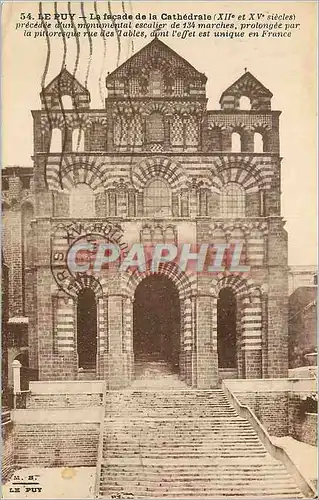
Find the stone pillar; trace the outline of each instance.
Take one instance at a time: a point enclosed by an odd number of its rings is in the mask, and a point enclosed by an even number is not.
[[[196,183],[192,183],[194,184],[190,187],[189,194],[189,215],[191,218],[195,218],[198,214],[198,205],[197,188]]]
[[[128,202],[127,197],[127,193],[125,189],[120,188],[117,192],[117,208],[116,215],[123,218],[127,217],[127,206]]]
[[[262,312],[261,310],[262,320],[262,378],[267,378],[268,374],[268,337],[267,333],[268,325],[268,287],[262,286],[261,302],[261,306]]]
[[[269,219],[268,248],[268,346],[268,378],[288,377],[288,278],[287,255],[287,236],[286,232],[283,228],[283,223],[280,217],[274,217]]]
[[[134,300],[130,297],[123,297],[123,353],[124,357],[123,361],[124,365],[126,385],[130,386],[132,381],[134,378],[134,363],[133,340],[133,304]]]
[[[213,325],[212,321],[213,315],[213,303],[211,295],[199,295],[197,298],[197,318],[196,331],[197,363],[197,388],[208,388],[215,387],[218,382],[218,374],[215,351],[217,350],[214,346]]]
[[[108,298],[108,348],[107,361],[108,371],[107,375],[108,387],[110,389],[117,389],[125,387],[128,385],[127,375],[125,368],[125,353],[123,352],[124,342],[124,329],[123,306],[124,297],[120,294],[111,293]]]
[[[195,347],[194,336],[194,314],[196,297],[188,297],[184,299],[183,307],[181,309],[181,316],[183,323],[183,330],[181,333],[181,365],[180,369],[181,373],[181,377],[188,385],[192,386],[196,385],[196,374],[194,374],[194,351]]]
[[[107,306],[107,298],[106,300],[102,297],[97,298],[97,321],[97,350],[96,369],[97,379],[104,379],[104,353],[107,346],[107,319],[105,313],[105,309]]]
[[[225,151],[231,151],[232,142],[231,137],[231,132],[227,129],[223,129],[222,132],[222,150]]]
[[[172,117],[167,115],[164,118],[164,145],[163,143],[164,149],[165,151],[169,149],[170,149],[171,144],[171,140],[170,135],[171,125]]]
[[[17,360],[14,360],[12,363],[13,375],[13,390],[14,394],[20,393],[21,391],[21,383],[20,385],[21,378],[20,373],[22,364]]]
[[[242,322],[243,331],[242,336],[243,375],[247,378],[261,378],[262,356],[262,337],[261,304],[259,299],[254,300],[250,296],[251,302],[248,297],[244,301],[244,306]]]

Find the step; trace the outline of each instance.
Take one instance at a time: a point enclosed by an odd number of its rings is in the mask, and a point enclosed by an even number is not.
[[[299,494],[298,490],[292,485],[273,485],[269,484],[265,485],[261,484],[231,486],[226,485],[214,486],[207,485],[206,487],[201,488],[200,493],[195,485],[195,488],[178,486],[175,488],[171,486],[170,487],[152,488],[145,488],[142,486],[132,486],[127,488],[119,486],[107,487],[109,486],[102,486],[99,491],[103,494],[109,494],[109,495],[121,492],[131,492],[135,495],[142,496],[148,494],[155,498],[160,498],[164,496],[181,496],[185,499],[185,496],[202,496],[204,494],[211,496],[220,495],[227,496],[231,495],[242,496],[258,496],[258,498],[267,496],[271,493],[281,498],[283,494],[286,495],[290,494],[294,498]]]
[[[108,497],[160,498],[204,498],[237,497],[302,498],[301,493],[281,462],[275,460],[268,453],[249,422],[239,416],[220,389],[202,391],[195,389],[154,390],[135,389],[118,391],[108,391],[106,395],[100,492],[101,497]],[[154,364],[157,371],[161,366],[161,361]]]

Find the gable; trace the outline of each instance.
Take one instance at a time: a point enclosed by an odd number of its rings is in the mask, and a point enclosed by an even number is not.
[[[247,70],[242,76],[223,92],[221,99],[226,96],[232,95],[235,96],[242,96],[244,95],[250,97],[266,97],[270,98],[274,95],[266,87],[249,72]]]
[[[42,90],[41,94],[45,93],[46,95],[53,94],[55,95],[60,94],[60,95],[65,94],[71,95],[78,94],[84,94],[89,95],[89,91],[82,85],[80,83],[66,68],[63,68],[61,72]]]
[[[107,76],[106,81],[107,87],[116,80],[122,80],[126,78],[137,76],[142,78],[147,77],[152,70],[159,70],[173,78],[180,78],[196,80],[206,84],[207,77],[198,71],[187,61],[164,43],[156,38]]]

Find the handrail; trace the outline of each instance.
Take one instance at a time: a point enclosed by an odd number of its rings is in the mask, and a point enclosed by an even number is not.
[[[222,388],[228,398],[239,415],[249,421],[268,452],[276,459],[281,461],[289,473],[293,478],[301,491],[305,497],[313,498],[317,496],[317,492],[308,480],[304,476],[283,447],[279,445],[274,444],[268,432],[248,406],[242,404],[231,390],[227,386],[223,380],[222,382]]]
[[[105,421],[106,399],[106,385],[105,383],[103,391],[102,410],[101,414],[102,414],[100,425],[99,441],[98,443],[97,460],[96,471],[94,489],[94,498],[99,498],[99,490],[100,486],[101,474],[103,454],[104,430],[105,426]]]

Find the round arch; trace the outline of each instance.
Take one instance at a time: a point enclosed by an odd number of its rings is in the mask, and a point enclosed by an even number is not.
[[[231,376],[233,377],[248,378],[253,377],[257,378],[261,376],[262,362],[262,315],[261,292],[251,279],[244,275],[221,273],[211,283],[210,292],[212,296],[213,306],[213,316],[212,320],[213,326],[213,338],[216,345],[218,345],[218,337],[222,334],[218,322],[218,300],[223,290],[231,290],[233,296],[236,301],[234,308],[235,310],[234,314],[236,326],[232,338],[236,338],[236,353],[237,365],[232,374],[223,373],[220,368],[220,378]],[[253,355],[258,361],[258,366],[256,363],[250,364],[250,360]]]
[[[136,289],[143,280],[149,277],[165,277],[170,280],[177,290],[180,310],[180,329],[179,336],[180,340],[179,361],[179,374],[181,378],[185,380],[187,384],[191,385],[194,383],[192,366],[193,360],[193,347],[194,339],[193,326],[194,302],[197,288],[196,277],[185,272],[180,271],[174,263],[166,263],[160,264],[157,272],[152,272],[150,262],[148,262],[144,272],[135,271],[132,273],[124,273],[123,282],[123,292],[127,298],[125,304],[126,310],[126,344],[132,346],[133,344],[133,312]]]
[[[171,160],[168,158],[158,157],[160,158],[154,158],[146,159],[132,167],[131,176],[133,185],[138,192],[142,192],[147,182],[153,178],[162,178],[168,182],[173,192],[177,192],[179,190],[187,187],[186,184],[187,178],[180,164]]]

